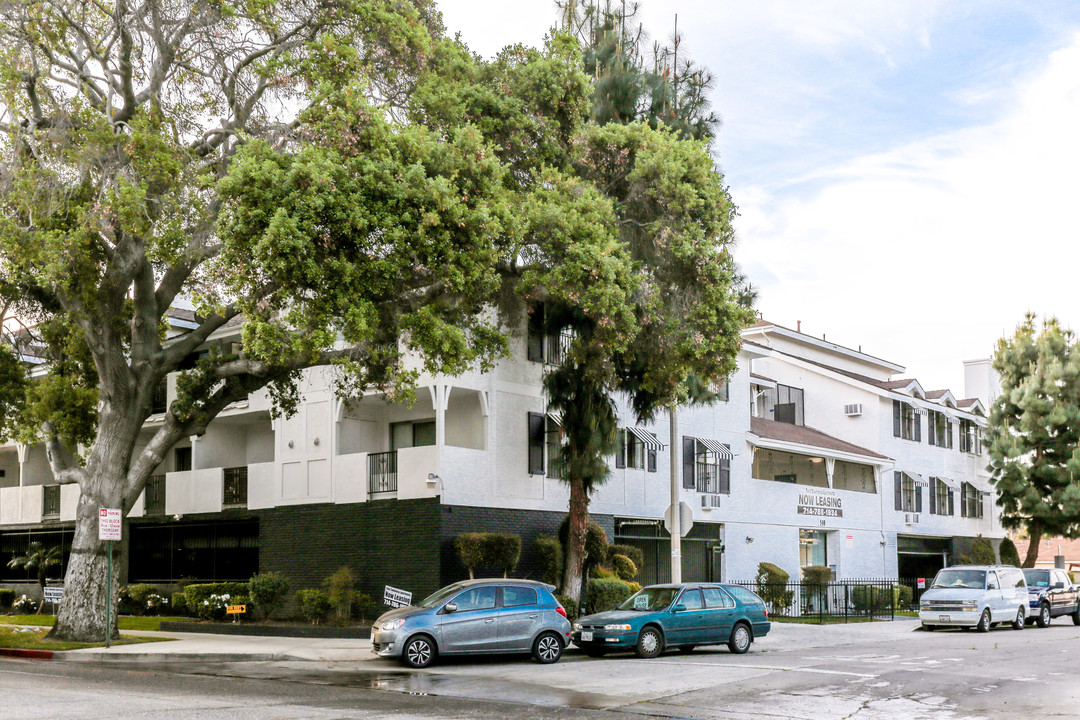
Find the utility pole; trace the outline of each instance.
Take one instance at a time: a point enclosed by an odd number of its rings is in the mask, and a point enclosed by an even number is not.
[[[670,501],[671,569],[671,583],[681,583],[681,528],[679,462],[677,448],[681,448],[679,441],[678,418],[676,406],[674,402],[669,408],[670,432]]]

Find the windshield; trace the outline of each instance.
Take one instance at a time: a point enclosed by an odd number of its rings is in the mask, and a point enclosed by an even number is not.
[[[654,611],[666,609],[672,603],[680,588],[662,587],[647,587],[636,593],[617,607],[621,610]]]
[[[1029,570],[1022,570],[1026,581],[1029,586],[1046,587],[1049,585],[1049,571],[1045,570]]]
[[[947,569],[939,571],[932,586],[934,588],[957,588],[984,589],[986,581],[986,572],[978,570],[951,570]]]
[[[456,583],[441,589],[430,595],[418,604],[418,607],[427,608],[431,608],[447,599],[458,591],[463,587],[463,583]]]

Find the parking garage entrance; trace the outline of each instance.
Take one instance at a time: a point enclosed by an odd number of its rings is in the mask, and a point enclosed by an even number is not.
[[[631,545],[642,550],[645,560],[635,580],[642,585],[671,582],[670,564],[671,550],[670,535],[660,521],[615,518],[615,543]],[[723,537],[724,527],[722,523],[705,523],[696,521],[687,535],[681,541],[682,577],[683,582],[721,582],[723,556]]]

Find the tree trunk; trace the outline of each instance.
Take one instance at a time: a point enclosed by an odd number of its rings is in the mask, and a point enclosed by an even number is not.
[[[1039,555],[1039,546],[1042,536],[1042,528],[1038,523],[1033,523],[1028,527],[1029,543],[1025,559],[1022,564],[1022,568],[1034,568]]]
[[[47,637],[54,640],[93,642],[104,642],[106,635],[106,585],[107,567],[106,542],[98,539],[98,507],[120,507],[120,503],[106,504],[94,498],[84,487],[80,498],[71,555],[65,579],[64,599],[60,606],[55,626]],[[114,547],[110,617],[110,638],[119,638],[117,619],[118,593],[118,567],[123,559]]]
[[[570,478],[569,520],[562,592],[576,602],[580,601],[580,595],[585,557],[585,548],[589,498],[582,481],[577,478]]]

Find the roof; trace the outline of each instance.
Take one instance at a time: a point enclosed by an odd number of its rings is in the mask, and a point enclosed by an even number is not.
[[[941,389],[939,390],[926,391],[925,395],[927,399],[938,399],[951,392],[947,389]]]
[[[805,333],[763,319],[745,328],[743,332],[763,331],[767,333],[769,328],[773,329],[779,336],[786,336],[799,342],[816,346],[830,351],[839,354],[857,358],[864,363],[869,362],[892,372],[903,372],[904,368],[900,365],[864,352],[860,349],[856,350],[825,339],[824,334],[820,339]]]
[[[751,418],[751,433],[761,438],[774,440],[863,456],[883,460],[893,460],[891,458],[832,436],[811,427],[779,422],[762,418]]]
[[[1056,555],[1060,554],[1064,555],[1067,564],[1072,563],[1080,563],[1080,540],[1073,540],[1056,537],[1042,539],[1039,544],[1038,554],[1036,562],[1048,563],[1052,564]],[[1015,539],[1014,543],[1022,562],[1025,558],[1028,551],[1030,541],[1026,539]]]
[[[772,378],[767,377],[756,373],[750,373],[750,378],[755,379],[762,380],[775,383],[777,381]]]

